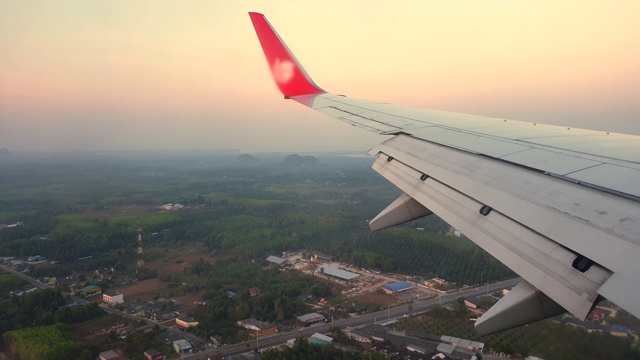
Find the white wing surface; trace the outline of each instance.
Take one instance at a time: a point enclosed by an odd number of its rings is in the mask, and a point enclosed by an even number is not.
[[[372,167],[406,193],[370,222],[371,230],[378,230],[435,213],[522,277],[523,281],[476,322],[476,330],[482,334],[500,331],[568,311],[583,320],[602,297],[611,300],[635,316],[640,317],[640,242],[640,136],[578,129],[399,106],[354,99],[325,92],[313,82],[262,14],[249,13],[277,85],[285,97],[347,123],[390,137],[369,153],[378,158]]]

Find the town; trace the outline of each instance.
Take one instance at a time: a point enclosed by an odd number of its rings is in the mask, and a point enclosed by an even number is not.
[[[567,315],[487,336],[478,336],[472,324],[521,279],[441,220],[432,216],[372,234],[366,223],[399,194],[393,187],[370,174],[370,158],[334,155],[320,155],[314,165],[283,162],[283,154],[248,156],[206,154],[188,161],[158,157],[104,159],[24,158],[4,164],[6,183],[0,183],[0,330],[4,334],[0,352],[7,358],[42,357],[55,351],[59,358],[146,359],[270,359],[317,351],[331,358],[494,359],[534,356],[541,358],[627,357],[637,351],[638,320],[608,302],[602,302],[584,322]]]

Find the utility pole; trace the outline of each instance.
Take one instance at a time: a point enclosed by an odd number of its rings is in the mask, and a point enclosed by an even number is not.
[[[259,331],[256,335],[256,352],[259,352],[259,339],[260,333]]]
[[[143,245],[142,242],[142,230],[140,227],[138,230],[138,238],[137,261],[136,268],[137,268],[136,272],[141,269],[144,265]]]

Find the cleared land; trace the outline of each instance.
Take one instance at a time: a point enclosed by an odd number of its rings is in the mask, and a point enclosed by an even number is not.
[[[145,249],[146,257],[153,260],[146,262],[145,266],[151,269],[155,269],[159,275],[164,274],[172,274],[182,273],[184,269],[192,264],[201,260],[208,262],[213,265],[218,261],[228,258],[230,256],[211,256],[205,249],[201,243],[194,243],[180,248],[152,247]]]
[[[377,305],[386,306],[387,304],[392,305],[398,304],[398,300],[395,296],[376,291],[377,292],[373,292],[356,296],[350,299],[357,303],[365,305]]]
[[[153,296],[155,292],[156,292],[167,287],[167,284],[163,282],[158,279],[154,278],[155,279],[150,279],[139,281],[121,288],[116,288],[116,290],[124,295],[125,300],[130,300],[134,298],[140,298],[146,295]]]

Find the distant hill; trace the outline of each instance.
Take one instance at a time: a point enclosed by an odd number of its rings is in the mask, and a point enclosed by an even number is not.
[[[7,156],[11,155],[11,153],[7,148],[3,148],[1,149],[0,150],[0,156]]]
[[[313,166],[317,164],[317,158],[310,156],[301,156],[296,154],[292,154],[287,156],[284,161],[285,166],[298,167],[306,167]]]
[[[250,154],[242,154],[238,156],[238,160],[242,162],[253,162],[257,161],[257,158]]]

